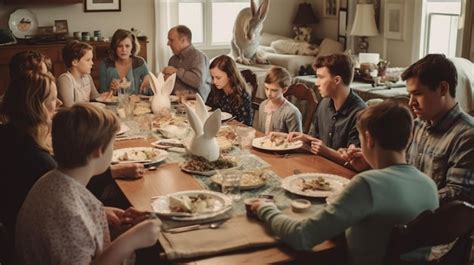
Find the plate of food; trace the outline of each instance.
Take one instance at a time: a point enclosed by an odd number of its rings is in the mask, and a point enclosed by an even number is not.
[[[257,169],[253,169],[255,170],[246,170],[242,171],[242,174],[240,180],[240,186],[241,190],[246,190],[255,189],[261,187],[265,185],[267,180],[267,175],[265,171],[263,170]],[[219,172],[211,176],[212,183],[213,182],[217,184],[221,186],[222,182],[223,176],[226,172]]]
[[[270,135],[272,136],[267,136],[256,138],[252,141],[252,146],[256,148],[265,150],[274,151],[286,151],[298,149],[302,147],[303,146],[303,142],[298,140],[299,141],[289,142],[286,137],[287,136],[274,135]]]
[[[188,173],[207,176],[211,176],[215,174],[217,169],[218,170],[234,168],[238,166],[236,159],[232,157],[225,157],[221,156],[218,160],[211,162],[203,158],[199,157],[194,157],[191,159],[186,161],[180,165],[181,170]]]
[[[109,93],[105,92],[107,93],[102,93],[99,97],[95,98],[95,101],[106,104],[118,104],[119,102],[118,96],[114,96],[113,93]]]
[[[238,138],[235,127],[237,126],[226,125],[222,125],[219,130],[216,136],[217,138],[221,138],[229,140],[234,145],[238,145]]]
[[[349,180],[345,178],[335,175],[331,174],[319,173],[304,173],[287,177],[282,180],[282,188],[292,193],[304,196],[311,197],[327,197],[334,194],[340,193],[343,189],[349,182]]]
[[[129,148],[125,148],[114,150],[112,157],[112,163],[138,163],[151,164],[160,162],[167,158],[168,154],[166,151],[150,147],[133,147]]]
[[[233,115],[227,112],[221,112],[221,121],[225,121],[230,120],[233,116]]]
[[[176,220],[188,221],[193,220],[200,220],[207,219],[224,213],[232,208],[232,199],[224,194],[217,192],[205,190],[193,190],[189,191],[183,191],[170,194],[163,196],[152,197],[151,207],[155,213],[161,216],[166,216]]]
[[[34,35],[37,33],[38,25],[38,21],[36,15],[27,9],[19,9],[14,12],[10,14],[9,21],[9,27],[15,37],[23,39],[28,38],[28,36]]]

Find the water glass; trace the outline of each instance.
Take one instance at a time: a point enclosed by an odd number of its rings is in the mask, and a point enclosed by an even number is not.
[[[241,199],[240,185],[241,173],[237,171],[235,171],[230,172],[222,173],[222,181],[221,185],[222,189],[222,193],[223,193],[229,196],[235,201],[237,201]]]
[[[237,127],[236,129],[236,133],[238,137],[239,146],[242,152],[245,153],[249,153],[252,146],[252,143],[255,137],[256,131],[254,128],[250,127]]]

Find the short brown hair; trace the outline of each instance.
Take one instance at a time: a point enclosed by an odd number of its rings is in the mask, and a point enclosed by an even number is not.
[[[275,66],[271,68],[270,68],[267,73],[265,78],[264,83],[270,84],[274,83],[278,83],[279,86],[284,89],[285,88],[289,87],[291,84],[291,76],[289,72],[284,68],[279,66]]]
[[[93,47],[87,43],[83,42],[79,42],[78,40],[74,40],[69,42],[63,47],[62,53],[63,59],[63,60],[67,68],[71,68],[72,67],[72,63],[74,60],[78,60],[78,61],[84,56],[86,52],[90,50],[92,51]]]
[[[113,35],[110,46],[110,55],[109,53],[110,59],[111,59],[115,61],[116,59],[116,50],[118,46],[124,39],[128,38],[131,40],[132,44],[132,48],[131,52],[132,56],[136,56],[139,53],[140,49],[140,45],[135,34],[130,31],[123,29],[117,29]]]
[[[53,117],[52,134],[52,143],[56,161],[60,167],[70,169],[80,167],[86,165],[88,161],[88,157],[98,148],[105,150],[119,129],[120,123],[118,119],[111,111],[86,103],[78,103],[69,108],[63,108]]]
[[[389,150],[401,151],[405,149],[411,137],[413,122],[412,114],[408,108],[402,104],[390,99],[378,104],[372,105],[358,113],[356,125],[360,135],[367,130],[382,148]]]
[[[324,67],[328,68],[329,72],[332,76],[337,76],[337,75],[341,76],[343,83],[348,86],[351,84],[354,74],[354,67],[353,62],[350,56],[342,53],[334,54],[318,57],[313,65],[313,68],[316,69]]]
[[[180,37],[186,37],[190,44],[191,42],[192,44],[192,32],[187,26],[183,25],[177,25],[175,28]]]
[[[37,51],[30,50],[17,53],[11,58],[9,65],[10,79],[13,80],[26,74],[27,72],[32,71],[39,72],[41,69],[41,64],[45,62],[46,56]]]
[[[426,56],[409,66],[401,75],[402,80],[406,80],[412,78],[417,78],[423,85],[428,87],[431,90],[436,90],[440,83],[443,81],[447,82],[449,85],[449,93],[454,99],[455,95],[455,90],[458,82],[457,71],[453,63],[442,54],[428,54]]]

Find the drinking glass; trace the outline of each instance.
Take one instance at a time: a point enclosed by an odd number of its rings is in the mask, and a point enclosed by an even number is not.
[[[235,201],[237,201],[241,199],[240,185],[241,173],[237,171],[231,171],[229,172],[221,172],[222,177],[222,181],[221,185],[222,189],[222,193],[223,193],[229,196]]]
[[[252,143],[255,137],[256,131],[254,128],[250,127],[245,127],[241,126],[236,128],[236,133],[238,138],[239,146],[241,150],[242,153],[249,153],[252,146]]]

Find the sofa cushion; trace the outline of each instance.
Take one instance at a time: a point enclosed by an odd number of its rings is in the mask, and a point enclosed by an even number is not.
[[[270,46],[273,41],[284,39],[292,39],[290,38],[285,36],[274,34],[266,33],[264,32],[261,34],[260,45],[266,46]]]
[[[304,41],[298,41],[290,39],[288,40],[278,40],[274,41],[271,43],[271,47],[278,53],[284,54],[303,55],[312,55],[314,56],[318,54],[318,50],[317,46]]]
[[[342,53],[344,50],[343,45],[340,43],[334,40],[327,38],[325,38],[321,43],[319,47],[318,57],[321,56],[325,56],[336,53]]]

